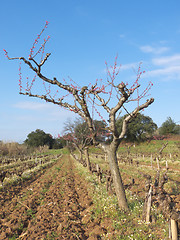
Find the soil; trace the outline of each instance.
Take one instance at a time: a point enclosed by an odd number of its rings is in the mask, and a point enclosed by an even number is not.
[[[97,239],[101,239],[102,234],[107,233],[109,226],[112,226],[111,220],[107,219],[102,223],[100,219],[93,219],[91,215],[91,211],[93,204],[87,190],[87,185],[85,181],[76,171],[74,164],[70,157],[66,156],[58,160],[58,162],[53,166],[45,171],[42,175],[20,185],[11,187],[8,189],[0,192],[0,240],[9,239],[65,239],[69,240],[78,239],[86,239],[90,240]]]
[[[103,239],[103,234],[110,233],[111,239],[116,239],[116,231],[113,226],[112,220],[103,216],[103,220],[97,217],[95,218],[92,213],[94,206],[91,197],[88,193],[88,185],[84,178],[78,173],[72,159],[68,156],[64,156],[58,160],[56,164],[38,174],[31,179],[27,181],[22,182],[18,185],[7,188],[0,192],[0,240],[8,239],[10,240],[19,239],[34,240],[38,239],[43,240],[57,239],[74,240],[78,239],[83,240],[92,240]],[[132,193],[144,198],[145,194],[145,190],[140,188],[142,184],[142,178],[135,177],[135,184],[131,185],[131,180],[125,172],[122,172],[122,176],[125,181],[125,187],[131,189]],[[170,195],[171,198],[176,210],[180,212],[180,194]]]

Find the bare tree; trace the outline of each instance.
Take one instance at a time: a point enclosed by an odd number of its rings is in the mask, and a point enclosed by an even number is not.
[[[91,167],[88,150],[89,152],[89,146],[91,146],[93,142],[92,141],[91,133],[87,124],[82,118],[79,118],[71,122],[70,120],[64,123],[64,128],[63,135],[62,137],[68,142],[69,146],[74,146],[78,151],[80,155],[79,159],[83,164],[83,153],[84,153],[88,170],[91,171]],[[94,120],[93,123],[94,127],[94,131],[96,131],[96,138],[101,141],[105,140],[107,131],[105,130],[106,124],[102,121]],[[70,147],[71,155],[72,153],[72,148]]]
[[[88,125],[81,119],[77,119],[73,122],[71,121],[67,121],[64,125],[63,138],[65,139],[69,146],[71,146],[73,145],[78,151],[80,155],[79,159],[82,164],[83,162],[83,152],[87,153],[85,155],[86,157],[89,156],[88,153],[88,148],[91,143],[92,143],[92,139],[91,139]],[[91,170],[89,158],[90,157],[86,158],[86,163],[88,170]],[[73,157],[72,149],[71,147],[69,148],[72,155]]]
[[[151,87],[151,82],[140,94],[140,86],[139,81],[142,73],[141,70],[141,65],[139,66],[136,79],[132,85],[130,86],[124,82],[118,82],[116,79],[120,69],[117,65],[117,57],[115,58],[115,62],[113,66],[109,68],[106,62],[107,72],[107,80],[98,80],[93,84],[89,84],[86,86],[80,86],[70,79],[68,84],[65,80],[59,81],[56,77],[50,78],[43,74],[42,69],[49,58],[51,54],[49,53],[44,54],[45,47],[50,37],[47,37],[41,45],[39,49],[35,52],[42,34],[49,23],[47,21],[45,26],[34,42],[28,58],[20,57],[10,58],[6,50],[4,50],[6,57],[10,60],[18,59],[30,68],[35,74],[35,76],[30,83],[28,79],[25,85],[23,85],[21,70],[21,64],[19,70],[19,77],[20,94],[41,99],[54,104],[58,105],[76,113],[80,116],[87,122],[91,135],[92,140],[94,145],[99,146],[106,152],[108,156],[109,164],[112,175],[119,206],[121,209],[128,209],[128,206],[122,179],[121,177],[116,154],[120,143],[125,135],[128,123],[134,118],[136,117],[139,112],[147,107],[154,102],[154,98],[147,99],[144,103],[140,104],[140,100],[147,96],[147,93]],[[110,135],[111,133],[112,140],[109,145],[103,142],[99,142],[97,139],[97,134],[93,122],[95,115],[99,116],[100,119],[107,122],[107,130]],[[129,114],[124,118],[121,132],[119,135],[116,125],[116,120],[123,109]],[[36,88],[37,79],[42,81],[44,87],[45,93],[36,94],[31,91],[35,89],[42,91],[42,88]],[[127,106],[131,105],[131,110],[127,110]],[[137,102],[136,106],[133,105]]]

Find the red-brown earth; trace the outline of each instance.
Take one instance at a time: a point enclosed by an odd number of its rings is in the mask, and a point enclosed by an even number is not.
[[[94,205],[88,190],[88,185],[84,178],[79,175],[72,159],[68,156],[64,156],[58,160],[56,164],[37,175],[33,178],[18,185],[9,187],[0,192],[0,240],[9,239],[9,240],[18,239],[39,239],[43,240],[56,239],[64,239],[68,240],[75,239],[88,240],[102,239],[102,234],[111,233],[111,238],[116,235],[111,218],[103,217],[103,220],[97,217],[95,219],[92,215],[92,210]],[[146,194],[142,188],[142,178],[136,178],[135,175],[135,184],[131,186],[132,193],[142,197]],[[175,205],[175,209],[180,210],[180,194],[170,195]],[[122,175],[125,185],[128,185],[131,181],[128,175],[122,170]]]
[[[108,219],[102,223],[97,219],[94,220],[91,216],[91,209],[93,205],[91,198],[88,194],[86,182],[83,179],[76,171],[74,164],[70,157],[67,156],[62,158],[53,166],[45,171],[42,175],[35,179],[33,179],[18,186],[13,186],[0,192],[0,240],[9,239],[65,239],[69,240],[74,239],[87,239],[91,240],[96,239],[102,239],[100,237],[103,233],[107,233],[108,229],[112,224],[110,219]]]

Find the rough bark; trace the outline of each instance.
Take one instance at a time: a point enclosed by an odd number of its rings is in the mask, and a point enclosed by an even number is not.
[[[106,149],[108,157],[109,164],[112,176],[116,194],[118,201],[119,207],[122,209],[128,209],[128,205],[125,192],[123,183],[119,169],[118,163],[117,160],[117,156],[116,151],[117,153],[117,148],[113,142],[111,145],[106,147]]]
[[[84,161],[83,160],[83,153],[81,149],[79,147],[78,149],[80,156],[80,162]]]
[[[84,151],[85,153],[85,155],[87,167],[88,170],[91,171],[91,166],[89,156],[88,147],[86,147]]]

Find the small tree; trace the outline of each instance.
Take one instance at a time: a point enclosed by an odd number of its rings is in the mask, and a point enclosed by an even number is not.
[[[107,73],[107,77],[106,81],[98,80],[93,84],[90,83],[85,86],[80,86],[70,79],[68,84],[65,80],[59,81],[55,77],[52,79],[43,74],[42,69],[49,58],[51,54],[47,52],[44,57],[44,52],[46,44],[50,37],[47,37],[36,52],[35,51],[41,36],[48,24],[47,21],[45,26],[34,42],[28,58],[22,57],[14,58],[10,58],[6,50],[4,50],[6,55],[9,60],[13,60],[17,59],[22,61],[33,71],[35,75],[29,83],[28,78],[24,86],[22,79],[21,64],[19,70],[19,77],[20,94],[41,99],[63,107],[78,114],[80,116],[86,121],[90,131],[92,140],[94,145],[98,145],[107,153],[112,176],[117,197],[120,208],[128,209],[128,206],[124,188],[118,165],[116,153],[120,143],[126,134],[127,126],[131,119],[136,117],[139,112],[154,102],[153,98],[147,100],[141,104],[140,100],[147,96],[147,94],[153,83],[149,83],[147,87],[140,93],[140,86],[139,81],[143,72],[141,70],[141,63],[137,72],[137,76],[133,84],[117,81],[116,79],[120,69],[117,65],[117,56],[113,66],[109,68],[106,62]],[[95,114],[100,117],[101,120],[106,121],[108,133],[112,135],[112,142],[108,145],[103,142],[99,142],[97,138],[97,133],[94,126],[94,118]],[[128,114],[123,121],[121,134],[118,131],[116,125],[117,118],[123,108]],[[35,85],[37,76],[41,80],[44,87],[44,93],[38,93],[36,94],[32,92],[32,86],[37,92],[43,88],[36,88]],[[128,110],[126,105],[137,102],[137,105],[131,106],[131,110]],[[133,97],[135,92],[137,94]]]
[[[25,141],[26,144],[32,147],[37,147],[46,145],[50,147],[48,148],[52,148],[52,146],[54,142],[54,140],[51,135],[44,132],[43,130],[37,129],[36,131],[32,131],[32,132],[28,134],[27,139]]]
[[[60,149],[64,147],[65,145],[66,147],[66,141],[61,137],[57,137],[56,139],[55,137],[52,147],[54,149]]]
[[[70,151],[72,154],[72,150],[76,149],[79,151],[80,157],[80,161],[83,161],[83,153],[84,149],[92,143],[92,138],[91,140],[89,129],[87,124],[81,119],[76,119],[74,122],[70,121],[66,122],[64,128],[64,134],[63,138],[67,141]],[[72,147],[73,144],[73,149]]]
[[[77,119],[73,122],[69,121],[64,124],[65,125],[64,130],[64,138],[68,143],[71,152],[72,154],[72,144],[73,144],[75,148],[79,151],[80,155],[80,161],[83,162],[83,153],[85,153],[86,159],[86,163],[89,171],[90,169],[91,171],[91,166],[89,158],[89,154],[88,152],[89,146],[93,144],[92,140],[91,133],[87,124],[83,119]],[[105,131],[106,124],[102,121],[94,120],[94,122],[93,122],[96,133],[97,139],[101,140],[105,140],[106,134],[106,129]]]
[[[161,135],[176,134],[178,134],[180,132],[178,127],[174,121],[173,121],[171,117],[168,117],[166,121],[164,122],[163,123],[159,129],[160,136]]]
[[[132,119],[131,122],[129,122],[125,136],[126,140],[133,142],[134,141],[143,141],[145,140],[153,134],[157,128],[157,126],[149,116],[144,116],[143,114],[139,113],[136,118]],[[122,128],[123,120],[128,116],[126,115],[117,120],[117,124],[118,132],[120,133]]]

